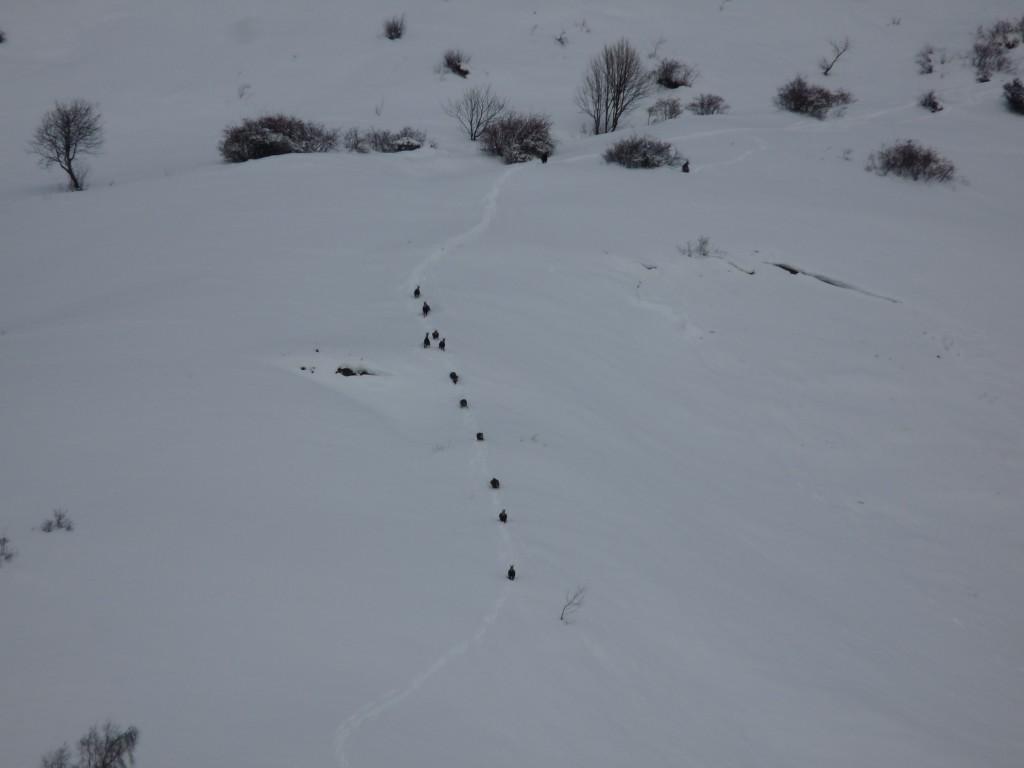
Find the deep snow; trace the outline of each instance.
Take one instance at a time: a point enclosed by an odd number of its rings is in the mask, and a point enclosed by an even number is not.
[[[976,25],[1021,14],[1018,2],[780,0],[494,3],[447,0],[383,9],[378,3],[104,0],[84,4],[10,0],[0,18],[0,158],[0,528],[18,554],[0,569],[0,764],[20,768],[107,718],[140,728],[140,766],[832,766],[1018,767],[1024,760],[1024,523],[1021,518],[1024,406],[1021,120],[1001,105],[1002,76],[980,85],[959,61],[920,76],[912,60],[924,42],[963,52]],[[586,137],[571,97],[590,55],[624,34],[641,49],[700,65],[698,84],[670,95],[722,94],[730,113],[646,126],[643,108],[624,127],[675,142],[693,170],[626,171],[600,160],[611,136]],[[270,109],[346,127],[422,127],[437,145],[408,154],[287,156],[226,167],[215,148],[225,124]],[[548,163],[508,167],[480,155],[439,104],[485,82],[520,108],[550,113],[560,145]],[[108,136],[86,192],[74,195],[24,151],[36,121],[57,97],[98,101]],[[903,136],[934,146],[956,163],[961,180],[951,187],[916,184],[864,172],[867,154]],[[844,116],[821,122],[777,111],[774,90],[799,72],[858,97]],[[472,53],[468,81],[433,72],[448,46]],[[855,42],[826,80],[814,68],[833,37]],[[569,625],[557,620],[567,590],[586,584],[586,602]],[[54,508],[67,509],[76,530],[44,534],[36,529]],[[405,10],[408,36],[384,41],[382,18]],[[678,250],[703,235],[719,252],[691,259]],[[934,88],[946,107],[933,116],[915,102]],[[448,339],[445,353],[419,343],[435,327]],[[424,320],[411,290],[419,284],[434,311]],[[346,378],[334,372],[345,364],[376,375]]]

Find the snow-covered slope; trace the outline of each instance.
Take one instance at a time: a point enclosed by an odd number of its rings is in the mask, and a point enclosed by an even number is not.
[[[0,532],[18,554],[0,568],[0,765],[20,768],[107,718],[140,728],[140,766],[797,766],[1018,766],[1024,762],[1024,523],[1021,518],[1024,404],[1021,120],[1002,106],[1003,74],[982,85],[959,60],[923,77],[912,60],[923,44],[965,52],[977,25],[1021,14],[1016,2],[777,0],[497,3],[448,0],[383,8],[378,3],[100,0],[87,4],[10,0],[0,18],[0,159]],[[627,171],[600,159],[612,136],[586,136],[572,97],[590,56],[624,35],[640,49],[700,66],[697,85],[671,95],[720,94],[729,113],[648,125],[642,108],[621,128],[674,142],[692,170]],[[297,155],[223,166],[215,149],[224,125],[263,111],[282,111],[341,127],[423,128],[435,146],[399,155]],[[550,114],[560,146],[549,162],[507,167],[480,154],[439,106],[473,84],[489,84],[518,108]],[[97,101],[108,138],[85,193],[70,194],[24,150],[36,123],[55,98]],[[901,137],[932,145],[958,165],[955,185],[919,185],[864,172],[868,154]],[[857,96],[844,116],[820,122],[776,110],[774,90],[798,73]],[[451,46],[472,54],[468,81],[433,71]],[[854,41],[826,81],[814,65],[837,37]],[[379,34],[384,16],[406,12],[407,36],[390,42]],[[558,621],[566,593],[584,584],[587,596],[570,624]],[[72,533],[37,530],[57,507],[75,521]],[[933,115],[916,104],[932,88],[947,107]],[[714,250],[703,259],[680,252],[703,236]],[[448,349],[421,348],[422,334],[437,328]],[[416,285],[433,309],[424,319]],[[374,375],[342,377],[342,365]]]

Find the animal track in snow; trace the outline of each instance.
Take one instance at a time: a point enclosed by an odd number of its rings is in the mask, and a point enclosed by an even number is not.
[[[454,645],[401,689],[394,690],[365,705],[344,721],[336,730],[335,743],[336,758],[343,768],[348,765],[345,747],[349,738],[362,724],[400,703],[419,689],[454,658],[465,653],[472,644],[480,641],[498,617],[509,593],[510,584],[506,582],[492,608],[482,619],[477,629],[470,638]],[[421,300],[425,292],[423,274],[427,267],[438,262],[443,255],[472,241],[491,224],[497,209],[497,201],[501,188],[517,167],[506,169],[492,186],[484,201],[483,215],[478,223],[464,232],[457,234],[431,249],[428,255],[409,277],[408,284],[415,287],[411,292],[415,300]],[[465,418],[477,436],[477,453],[471,464],[484,477],[490,473],[487,460],[487,446],[483,441],[475,413],[466,408],[468,403],[464,398],[460,403],[464,409]],[[501,545],[500,560],[512,561],[509,535],[505,526],[500,526]],[[500,491],[493,480],[492,507],[496,510],[501,508]],[[425,300],[421,308],[422,317],[426,318],[431,309]],[[458,384],[459,376],[454,371],[448,375],[454,384]],[[428,329],[423,344],[428,345],[430,332]],[[434,330],[434,339],[439,334]],[[455,361],[454,354],[449,360]]]

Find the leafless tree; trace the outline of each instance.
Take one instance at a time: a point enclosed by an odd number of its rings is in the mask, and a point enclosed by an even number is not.
[[[827,76],[832,68],[838,60],[845,52],[851,48],[852,42],[848,36],[839,41],[829,40],[832,51],[833,57],[831,61],[826,57],[824,57],[818,62],[823,74]]]
[[[78,742],[79,761],[72,765],[70,751],[67,744],[45,755],[41,761],[41,768],[126,768],[134,763],[134,751],[137,744],[139,733],[135,727],[129,727],[123,731],[115,724],[109,721],[100,729],[94,726]]]
[[[575,102],[579,109],[591,118],[591,126],[593,134],[601,134],[615,131],[622,116],[636,107],[639,101],[651,93],[652,81],[637,50],[623,37],[614,44],[605,46],[600,54],[591,59],[582,84],[576,89]]]
[[[586,585],[579,585],[573,590],[567,590],[565,594],[565,601],[560,616],[560,620],[566,623],[571,623],[571,616],[577,612],[583,605],[584,599],[587,589]]]
[[[47,167],[56,164],[69,176],[69,188],[78,191],[84,189],[88,170],[78,161],[79,154],[97,154],[103,143],[101,116],[94,104],[78,99],[68,102],[57,102],[54,109],[46,113],[36,129],[30,145],[31,151],[39,156],[41,164]]]
[[[441,107],[446,115],[456,119],[466,132],[471,140],[476,140],[484,129],[485,129],[504,112],[506,104],[503,99],[491,91],[490,85],[483,87],[473,87],[466,90],[458,100],[451,100]]]

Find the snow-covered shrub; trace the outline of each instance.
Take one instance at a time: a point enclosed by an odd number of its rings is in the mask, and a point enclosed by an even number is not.
[[[395,132],[383,129],[371,129],[367,131],[362,131],[357,128],[351,128],[343,135],[342,142],[344,148],[351,152],[362,153],[367,153],[371,151],[389,153],[415,150],[421,148],[426,141],[426,135],[423,131],[409,127],[405,127]]]
[[[649,136],[633,136],[619,141],[610,146],[603,155],[606,162],[611,163],[616,163],[628,168],[653,168],[680,163],[682,158],[672,145],[668,142],[661,141]]]
[[[1007,106],[1010,110],[1019,114],[1024,114],[1024,85],[1019,78],[1015,78],[1011,83],[1004,84],[1003,88]]]
[[[480,134],[480,141],[484,150],[491,154],[499,156],[508,164],[528,161],[533,157],[540,157],[544,162],[554,149],[556,143],[550,134],[551,120],[547,115],[533,113],[523,114],[511,111],[503,114],[491,122]]]
[[[393,40],[400,39],[404,33],[405,25],[404,14],[393,16],[386,19],[383,23],[384,35],[386,39]]]
[[[1013,70],[1013,62],[1008,52],[1020,44],[1022,32],[1021,27],[1024,25],[1006,20],[998,20],[987,28],[980,26],[975,30],[975,38],[970,55],[970,62],[975,69],[976,79],[980,82],[988,82],[994,72],[1007,72]]]
[[[837,115],[842,114],[846,106],[854,101],[853,96],[843,88],[832,91],[824,87],[808,83],[803,77],[798,76],[779,88],[774,101],[777,107],[796,113],[806,114],[822,120],[831,112]]]
[[[681,115],[683,110],[680,100],[676,98],[661,98],[648,108],[648,124],[655,124],[666,120],[673,119]]]
[[[870,154],[866,169],[883,176],[889,174],[914,180],[946,182],[954,180],[955,170],[953,163],[940,155],[933,149],[926,147],[911,139],[905,139],[888,146],[883,146],[878,152]]]
[[[722,97],[712,94],[701,94],[686,106],[686,110],[698,115],[711,115],[724,113],[728,110],[728,106]]]
[[[293,153],[328,152],[337,149],[339,136],[337,129],[329,129],[318,123],[307,122],[295,117],[279,113],[255,118],[247,118],[239,125],[225,127],[219,147],[220,154],[228,162],[240,162],[272,156]]]
[[[924,94],[919,101],[919,105],[928,109],[933,113],[942,110],[943,108],[934,90],[931,90]]]
[[[426,135],[424,131],[407,126],[395,132],[384,130],[371,130],[369,135],[370,146],[373,151],[390,153],[415,150],[421,148],[426,141]]]
[[[443,54],[441,66],[442,70],[447,70],[463,78],[468,77],[469,71],[466,66],[470,60],[470,56],[458,49],[449,49]]]
[[[670,89],[675,89],[682,86],[691,87],[699,75],[699,68],[675,60],[666,58],[661,60],[658,66],[654,71],[653,76],[658,85]]]

